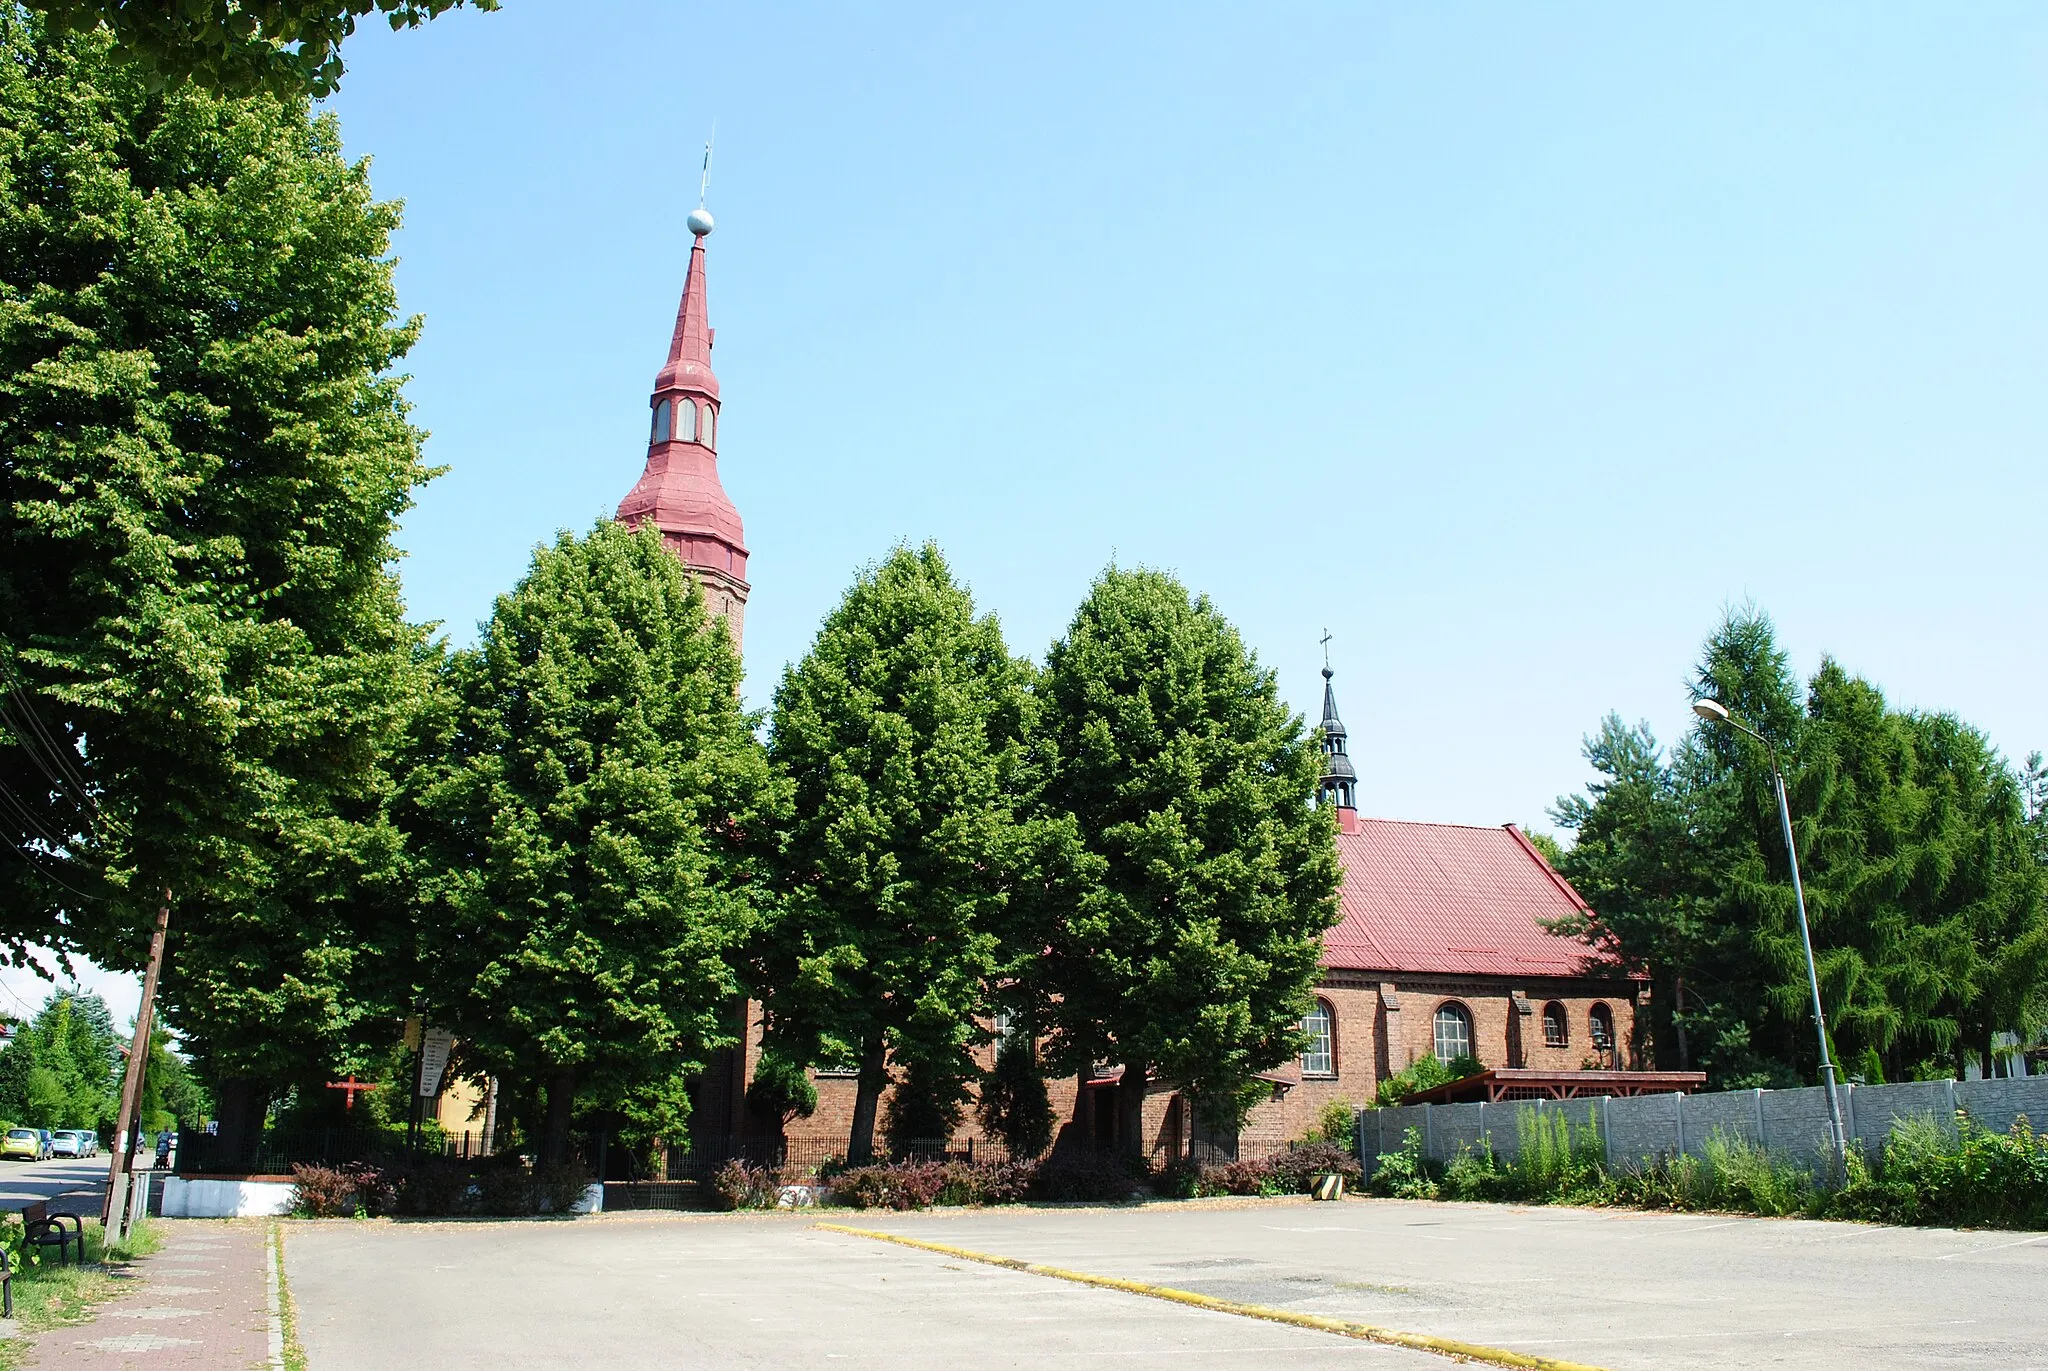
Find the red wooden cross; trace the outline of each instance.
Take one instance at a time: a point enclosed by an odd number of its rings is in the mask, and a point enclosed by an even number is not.
[[[383,1088],[380,1084],[358,1082],[351,1072],[345,1082],[327,1082],[326,1088],[342,1090],[346,1092],[345,1099],[345,1112],[352,1111],[354,1099],[357,1093],[371,1091]]]

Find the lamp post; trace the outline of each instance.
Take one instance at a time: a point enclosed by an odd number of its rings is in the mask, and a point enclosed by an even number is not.
[[[1735,718],[1725,706],[1713,699],[1701,699],[1692,705],[1694,713],[1707,722],[1727,724],[1763,744],[1769,756],[1794,893],[1807,970],[1825,1090],[1833,1152],[1833,1173],[1837,1183],[1847,1183],[1847,1142],[1836,1087],[1836,1078],[1825,1023],[1789,808],[1787,788],[1774,744],[1764,735]]]

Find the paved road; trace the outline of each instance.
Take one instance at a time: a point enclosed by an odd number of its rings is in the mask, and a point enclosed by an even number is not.
[[[97,1219],[105,1193],[108,1159],[103,1153],[100,1157],[81,1160],[54,1158],[40,1162],[0,1160],[0,1212],[17,1212],[31,1203],[67,1197],[69,1202],[62,1206]]]
[[[997,1210],[930,1215],[832,1214],[833,1219],[991,1253],[1631,1371],[1792,1365],[1822,1371],[1998,1365],[2002,1371],[2048,1368],[2048,1234],[1976,1233],[1701,1216],[1365,1201],[1328,1205],[1275,1201],[1236,1209],[1160,1206],[1126,1211]],[[292,1224],[286,1252],[311,1371],[367,1371],[416,1362],[455,1371],[712,1366],[1033,1367],[1091,1362],[1119,1367],[1448,1366],[1442,1359],[1056,1281],[813,1229],[802,1218],[610,1217],[565,1224]]]

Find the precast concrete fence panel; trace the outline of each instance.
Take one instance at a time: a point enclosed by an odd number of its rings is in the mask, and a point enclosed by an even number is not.
[[[1788,1160],[1819,1167],[1828,1150],[1829,1120],[1823,1087],[1786,1090],[1759,1089],[1692,1095],[1668,1094],[1559,1101],[1539,1100],[1408,1106],[1360,1111],[1358,1133],[1360,1156],[1370,1174],[1381,1156],[1402,1151],[1413,1129],[1427,1159],[1446,1164],[1462,1153],[1489,1149],[1499,1161],[1512,1161],[1518,1154],[1524,1114],[1547,1126],[1561,1112],[1577,1129],[1590,1122],[1599,1127],[1609,1163],[1628,1166],[1684,1154],[1702,1156],[1714,1138],[1756,1144]],[[1875,1157],[1898,1122],[1922,1116],[1950,1126],[1958,1109],[1989,1131],[2003,1133],[2023,1116],[2036,1128],[2048,1129],[2048,1076],[1968,1081],[1935,1081],[1837,1088],[1846,1132],[1860,1150]]]

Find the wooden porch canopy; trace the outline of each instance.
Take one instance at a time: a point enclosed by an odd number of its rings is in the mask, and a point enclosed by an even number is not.
[[[1621,1097],[1675,1093],[1694,1093],[1705,1087],[1706,1073],[1694,1071],[1623,1071],[1601,1070],[1555,1071],[1490,1067],[1477,1074],[1411,1094],[1402,1104],[1492,1102],[1537,1099],[1564,1100],[1606,1096]]]

